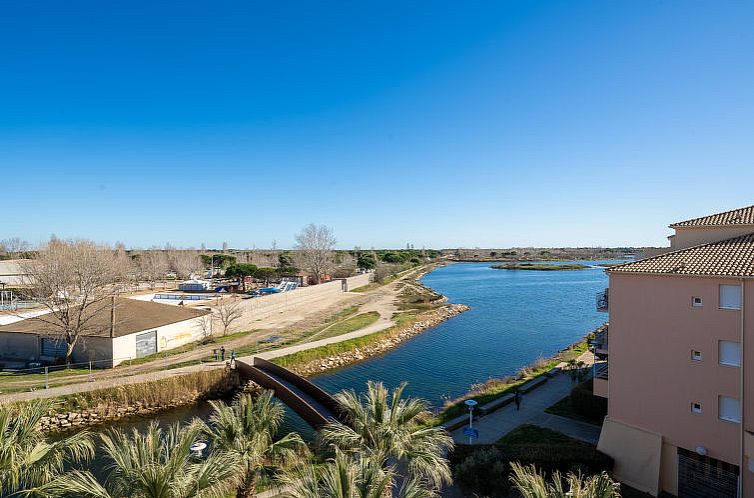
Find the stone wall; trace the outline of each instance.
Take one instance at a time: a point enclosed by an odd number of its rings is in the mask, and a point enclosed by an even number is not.
[[[467,305],[459,304],[448,304],[434,310],[426,312],[420,320],[398,328],[390,329],[378,340],[362,347],[355,348],[349,351],[298,365],[287,367],[291,370],[305,377],[316,375],[326,371],[343,367],[383,353],[396,347],[405,341],[453,317],[470,309]]]

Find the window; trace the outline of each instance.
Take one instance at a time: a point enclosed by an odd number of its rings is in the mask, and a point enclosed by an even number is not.
[[[702,413],[702,408],[700,403],[695,402],[691,404],[691,409],[692,413],[696,413],[698,414]]]
[[[724,396],[719,396],[719,418],[731,422],[740,423],[741,417],[740,401],[735,398]]]
[[[741,356],[740,343],[732,341],[723,341],[722,339],[719,343],[719,363],[723,365],[740,367],[741,363]]]
[[[719,287],[720,309],[732,309],[737,310],[741,309],[741,288],[737,285],[720,285]]]
[[[692,297],[692,307],[703,307],[703,301],[701,297]]]
[[[701,361],[702,359],[702,354],[700,351],[691,349],[691,359],[694,361]]]

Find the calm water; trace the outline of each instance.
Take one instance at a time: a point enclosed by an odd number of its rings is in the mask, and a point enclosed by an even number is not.
[[[392,388],[404,381],[409,383],[407,390],[411,395],[422,397],[436,407],[442,406],[443,398],[463,395],[473,384],[483,382],[489,378],[510,375],[543,355],[548,356],[573,343],[598,326],[606,319],[606,315],[595,311],[595,294],[607,286],[607,278],[601,266],[583,270],[545,272],[537,271],[494,270],[489,263],[463,263],[440,268],[423,277],[422,283],[449,297],[449,302],[468,304],[472,309],[413,338],[391,352],[339,370],[315,377],[310,380],[332,393],[346,389],[363,390],[368,379],[381,380]],[[194,417],[207,419],[210,412],[209,403],[204,402],[162,413],[157,417],[161,425],[187,421]],[[292,411],[286,409],[286,420],[280,434],[296,430],[306,438],[313,438],[313,431]],[[138,418],[116,422],[105,426],[144,429],[152,419]],[[99,458],[94,467],[101,471],[102,462]],[[593,265],[604,262],[587,262]]]
[[[352,366],[313,378],[313,382],[331,392],[347,389],[362,390],[368,379],[382,380],[391,388],[407,380],[409,394],[424,398],[436,407],[441,406],[443,398],[458,396],[468,391],[473,384],[483,382],[489,378],[510,375],[542,355],[546,357],[575,342],[605,321],[606,315],[595,311],[595,294],[607,286],[607,277],[602,267],[569,271],[526,271],[493,269],[489,263],[462,263],[443,267],[424,276],[421,282],[447,296],[452,303],[462,303],[471,306],[470,310],[408,341],[393,351]],[[592,265],[603,262],[588,262]]]

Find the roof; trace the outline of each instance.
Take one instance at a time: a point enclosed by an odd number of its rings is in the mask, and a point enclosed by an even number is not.
[[[612,267],[606,270],[609,273],[642,273],[707,276],[747,277],[754,276],[754,233],[706,244],[692,247]]]
[[[669,228],[698,227],[711,227],[735,225],[754,225],[754,205],[750,206],[688,220],[671,224]]]
[[[114,317],[114,336],[119,337],[187,320],[205,315],[208,311],[117,297],[113,300],[114,306],[112,313]],[[50,322],[56,319],[50,314],[37,316],[0,327],[0,332],[9,332],[43,334],[56,334],[60,329]],[[87,330],[82,332],[81,336],[110,337],[111,315],[111,307],[108,302],[103,302],[94,313],[91,319],[87,323]]]

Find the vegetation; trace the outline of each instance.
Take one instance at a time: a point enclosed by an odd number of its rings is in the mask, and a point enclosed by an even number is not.
[[[516,376],[499,379],[491,379],[483,384],[473,386],[471,391],[462,397],[453,400],[447,401],[443,410],[433,421],[434,424],[441,424],[464,414],[467,410],[464,401],[468,399],[473,399],[481,406],[513,391],[526,382],[544,374],[561,362],[566,362],[579,356],[588,349],[588,341],[584,339],[559,353],[550,359],[538,358],[530,367],[521,369]]]
[[[587,269],[591,266],[580,264],[558,264],[524,263],[507,263],[503,264],[493,265],[492,268],[506,270],[523,270],[546,271],[555,271],[576,270]]]
[[[394,496],[398,498],[433,498],[440,495],[416,480],[408,480],[397,490],[396,472],[393,467],[386,467],[373,458],[365,457],[357,458],[336,450],[335,457],[321,466],[305,465],[285,475],[281,482],[286,490],[282,495],[291,498],[381,498]]]
[[[205,431],[215,448],[229,453],[241,466],[237,497],[244,498],[254,496],[259,483],[270,483],[275,476],[278,468],[284,468],[298,460],[306,449],[306,445],[297,433],[290,433],[276,440],[277,434],[284,417],[284,411],[281,405],[274,401],[271,391],[266,391],[255,399],[248,394],[241,395],[231,406],[221,402],[211,402],[214,412]]]
[[[547,429],[529,425],[523,425],[492,445],[457,445],[450,457],[453,465],[455,481],[466,490],[484,496],[511,496],[512,484],[509,478],[515,462],[524,465],[535,465],[548,475],[558,472],[580,472],[586,474],[593,474],[611,470],[613,463],[610,457],[598,451],[592,446]],[[547,497],[551,495],[541,495]]]
[[[193,497],[224,498],[235,487],[242,464],[232,452],[210,451],[208,455],[196,458],[190,448],[195,442],[201,441],[204,425],[196,421],[184,427],[176,425],[164,430],[153,422],[143,435],[135,430],[129,435],[119,430],[112,430],[100,436],[104,453],[109,463],[107,480],[101,484],[90,471],[73,470],[60,475],[41,489],[42,493],[55,497],[59,497],[126,498],[186,498]]]
[[[422,423],[429,415],[425,403],[419,400],[403,397],[405,383],[390,393],[381,382],[368,381],[366,393],[360,396],[353,391],[340,392],[334,398],[341,404],[347,423],[333,422],[322,428],[320,435],[323,441],[344,452],[367,457],[385,466],[388,461],[407,469],[407,476],[411,481],[424,483],[432,490],[438,490],[443,484],[451,482],[451,472],[444,456],[447,450],[453,448],[453,441],[444,429],[427,427]]]
[[[39,420],[48,414],[53,405],[49,400],[39,400],[20,406],[0,406],[0,496],[23,496],[31,490],[46,485],[63,472],[66,466],[87,461],[94,455],[94,447],[87,432],[82,431],[54,442],[48,442],[38,428]]]
[[[573,388],[570,394],[545,410],[546,412],[601,426],[607,413],[607,399],[594,395],[592,389],[593,382],[591,379]]]
[[[569,473],[565,478],[557,471],[553,473],[552,481],[548,483],[544,474],[538,471],[534,465],[525,466],[516,463],[512,465],[513,474],[511,480],[515,488],[520,494],[522,498],[620,498],[620,485],[611,479],[606,472],[584,478],[579,474]]]
[[[380,314],[375,311],[363,313],[347,318],[326,327],[322,327],[320,332],[315,333],[307,337],[309,340],[316,339],[321,339],[338,336],[358,330],[373,324],[380,318]]]

